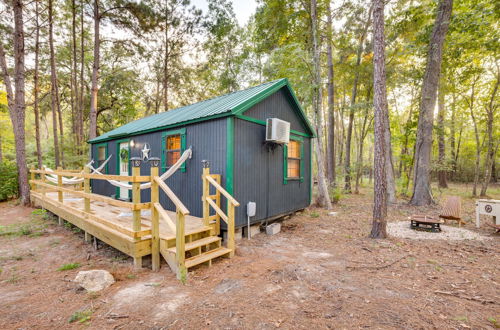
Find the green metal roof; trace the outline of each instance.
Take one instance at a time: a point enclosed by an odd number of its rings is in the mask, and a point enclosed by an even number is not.
[[[310,124],[286,78],[269,82],[243,90],[231,93],[175,109],[150,116],[131,122],[88,141],[89,143],[93,143],[146,133],[163,129],[175,127],[191,123],[229,116],[241,114],[257,103],[263,100],[283,87],[287,88],[296,106],[294,107],[297,113],[302,119],[308,129],[311,136],[315,135],[314,130]]]

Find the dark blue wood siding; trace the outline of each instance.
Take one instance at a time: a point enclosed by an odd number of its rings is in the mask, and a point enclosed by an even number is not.
[[[286,89],[282,88],[264,100],[255,105],[243,113],[246,116],[252,117],[264,121],[268,118],[278,118],[290,122],[290,129],[305,133],[309,132],[306,128],[305,124],[295,111],[288,95],[289,92]]]
[[[260,124],[240,119],[235,119],[235,144],[234,191],[235,198],[242,204],[236,211],[236,227],[246,226],[246,204],[251,201],[257,204],[257,215],[251,219],[252,223],[307,207],[310,203],[310,175],[311,171],[310,164],[310,157],[311,139],[303,137],[304,147],[303,160],[304,172],[304,180],[290,180],[284,185],[284,155],[282,146],[278,146],[273,150],[269,150],[265,144],[265,126]],[[301,120],[295,112],[287,98],[284,90],[280,90],[244,113],[244,115],[262,120],[273,117],[279,118],[291,122],[291,129],[303,132],[307,132]]]
[[[185,126],[186,130],[186,148],[193,147],[193,157],[186,161],[186,172],[178,171],[166,181],[167,184],[186,206],[190,211],[190,215],[202,217],[202,205],[201,201],[202,189],[202,160],[209,160],[212,174],[221,174],[223,183],[225,180],[226,150],[226,119],[218,119]],[[142,148],[146,142],[150,144],[150,157],[161,157],[162,131],[159,131],[131,137],[134,141],[134,146],[131,150],[131,157],[140,157]],[[115,188],[106,181],[93,180],[92,185],[93,192],[109,196],[115,195]],[[108,143],[108,154],[114,153],[109,165],[109,174],[116,174],[116,144],[113,140]],[[160,202],[166,209],[174,210],[174,206],[160,189]],[[141,190],[141,201],[146,202],[150,201],[150,189]],[[141,165],[141,175],[150,175],[150,164],[146,162]],[[96,160],[97,150],[94,145],[92,155]],[[160,174],[164,173],[160,169]]]
[[[309,205],[310,179],[310,139],[304,137],[304,182],[290,180],[284,185],[283,176],[283,156],[283,150],[281,146],[269,151],[264,144],[265,136],[265,126],[247,121],[236,119],[235,124],[235,161],[234,194],[236,199],[240,202],[241,206],[236,209],[236,227],[246,226],[246,204],[251,201],[257,204],[256,216],[251,219],[252,223],[289,212],[302,209]]]

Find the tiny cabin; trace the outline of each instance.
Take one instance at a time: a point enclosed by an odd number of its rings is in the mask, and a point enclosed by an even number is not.
[[[256,86],[136,120],[106,133],[89,141],[91,145],[91,157],[98,166],[109,159],[102,171],[107,174],[131,175],[131,157],[140,157],[144,160],[141,165],[141,175],[150,175],[148,158],[157,157],[161,159],[160,175],[177,162],[186,149],[191,148],[192,154],[174,174],[167,179],[166,183],[190,211],[193,216],[202,217],[202,182],[201,177],[204,166],[208,166],[212,173],[221,174],[221,184],[242,206],[235,209],[235,228],[247,226],[248,218],[252,225],[277,218],[305,208],[311,203],[312,185],[311,173],[312,143],[315,133],[286,78]],[[115,187],[105,180],[91,180],[91,192],[123,200],[130,200],[130,190]],[[176,210],[164,193],[159,202],[166,210]],[[248,202],[255,202],[255,214],[247,218]],[[141,190],[141,201],[148,202],[150,198],[148,190]],[[221,205],[226,205],[223,197]]]

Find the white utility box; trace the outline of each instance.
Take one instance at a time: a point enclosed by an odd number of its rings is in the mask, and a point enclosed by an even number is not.
[[[476,227],[480,227],[480,215],[487,215],[492,216],[496,219],[494,220],[496,225],[500,225],[500,200],[494,200],[482,199],[476,201]]]

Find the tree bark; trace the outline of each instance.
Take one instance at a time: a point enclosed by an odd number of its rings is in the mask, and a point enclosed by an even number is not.
[[[53,130],[54,148],[55,163],[56,167],[60,167],[60,152],[59,148],[58,127],[58,121],[57,117],[59,112],[58,109],[57,81],[55,63],[55,58],[53,42],[53,0],[49,0],[48,3],[49,29],[49,37],[50,59],[51,83],[51,105]]]
[[[76,145],[80,147],[84,141],[80,135],[79,123],[81,122],[80,117],[81,114],[80,109],[80,102],[79,97],[77,77],[78,73],[77,64],[77,48],[76,25],[76,0],[72,0],[71,4],[72,14],[72,26],[71,30],[72,36],[72,70],[71,74],[72,84],[71,93],[72,97],[73,123],[73,134],[75,138]]]
[[[84,26],[84,6],[82,2],[81,6],[80,19],[81,28],[80,26],[81,33],[80,46],[80,85],[79,108],[78,127],[79,131],[78,135],[81,137],[81,141],[84,141],[84,124],[83,120],[84,102],[84,79],[85,57],[85,47],[84,49],[85,44],[84,31],[85,31]],[[79,154],[83,155],[83,150],[82,146],[79,146]]]
[[[164,97],[164,109],[165,113],[169,109],[168,104],[168,87],[169,73],[168,69],[169,59],[169,54],[168,41],[169,43],[168,30],[169,24],[168,20],[169,16],[168,5],[168,1],[166,1],[165,4],[165,42],[164,65],[163,89]]]
[[[40,137],[40,128],[39,99],[39,55],[40,41],[39,37],[40,35],[39,12],[39,2],[35,0],[35,23],[36,27],[35,36],[35,60],[33,88],[34,99],[34,103],[35,129],[36,151],[38,168],[42,168],[43,163],[42,158],[42,151]]]
[[[479,74],[474,80],[472,84],[471,91],[470,100],[468,100],[469,108],[474,130],[474,134],[476,145],[475,161],[474,174],[474,180],[472,194],[473,196],[477,196],[477,187],[479,180],[479,172],[480,158],[481,146],[478,127],[477,122],[474,111],[475,99],[475,86],[479,78]]]
[[[24,61],[25,51],[24,44],[23,11],[23,4],[21,0],[14,0],[12,4],[14,16],[14,34],[13,38],[14,52],[14,79],[15,93],[13,90],[10,76],[8,72],[5,53],[1,41],[0,44],[0,67],[2,71],[2,75],[6,89],[9,113],[13,127],[16,152],[16,160],[18,172],[18,186],[20,199],[22,204],[26,205],[30,203],[30,194],[26,158],[25,135],[25,73]]]
[[[385,148],[386,166],[387,194],[388,194],[387,198],[389,203],[396,203],[396,190],[395,183],[394,168],[392,148],[391,138],[390,123],[388,107],[387,105],[384,109],[385,112],[384,115],[385,126],[384,137]]]
[[[311,31],[313,44],[312,46],[313,64],[314,62],[313,105],[315,115],[317,135],[316,144],[316,156],[318,171],[318,189],[317,204],[328,209],[332,208],[326,180],[322,144],[323,131],[322,126],[323,122],[322,99],[320,56],[320,52],[318,44],[317,17],[317,9],[316,0],[311,0]]]
[[[421,96],[420,109],[418,124],[415,156],[413,193],[410,204],[415,205],[428,205],[433,203],[433,199],[430,186],[430,165],[432,145],[433,117],[433,113],[436,101],[436,94],[440,75],[444,40],[448,29],[452,8],[453,0],[440,0],[437,14],[430,42],[426,69],[423,81]]]
[[[100,23],[99,0],[94,0],[94,57],[93,61],[92,82],[89,121],[89,139],[94,139],[97,135],[97,108],[98,90],[100,62]]]
[[[438,162],[439,166],[438,175],[438,184],[440,188],[448,188],[447,181],[447,172],[445,169],[446,164],[445,155],[445,139],[444,128],[445,106],[445,91],[443,79],[441,81],[438,93],[438,121],[437,125],[438,145]]]
[[[495,111],[498,106],[496,96],[498,89],[500,81],[500,71],[497,72],[497,77],[490,99],[488,104],[485,108],[487,113],[487,131],[488,141],[486,157],[485,162],[485,171],[484,178],[480,194],[480,196],[485,196],[487,191],[488,186],[491,179],[492,170],[493,164],[495,157],[495,153],[496,149],[494,146],[493,129],[494,115]]]
[[[336,177],[335,150],[335,127],[334,104],[334,78],[333,55],[332,36],[333,38],[332,29],[332,15],[330,5],[330,1],[327,1],[327,13],[328,17],[327,28],[327,54],[328,76],[327,90],[328,92],[328,127],[327,160],[327,167],[328,179],[331,186],[335,186]]]
[[[450,125],[450,146],[451,168],[451,172],[450,179],[453,180],[455,179],[456,168],[456,164],[455,160],[456,156],[455,153],[456,153],[455,149],[456,139],[456,95],[453,91],[452,96],[451,112]]]
[[[356,62],[355,69],[355,74],[352,92],[351,97],[350,109],[349,114],[349,121],[347,130],[345,154],[345,185],[344,190],[349,193],[352,191],[351,184],[351,166],[350,162],[351,152],[351,145],[353,125],[357,92],[359,77],[360,72],[359,72],[361,61],[361,57],[363,49],[363,44],[365,40],[369,25],[372,11],[372,5],[369,10],[367,18],[358,42]]]
[[[386,162],[385,150],[386,144],[384,139],[384,135],[386,130],[385,124],[386,120],[384,119],[387,107],[386,84],[385,61],[384,13],[384,0],[373,0],[373,6],[374,8],[373,17],[374,67],[374,178],[374,201],[372,229],[370,235],[371,238],[387,238],[387,232],[386,228],[387,202]]]

